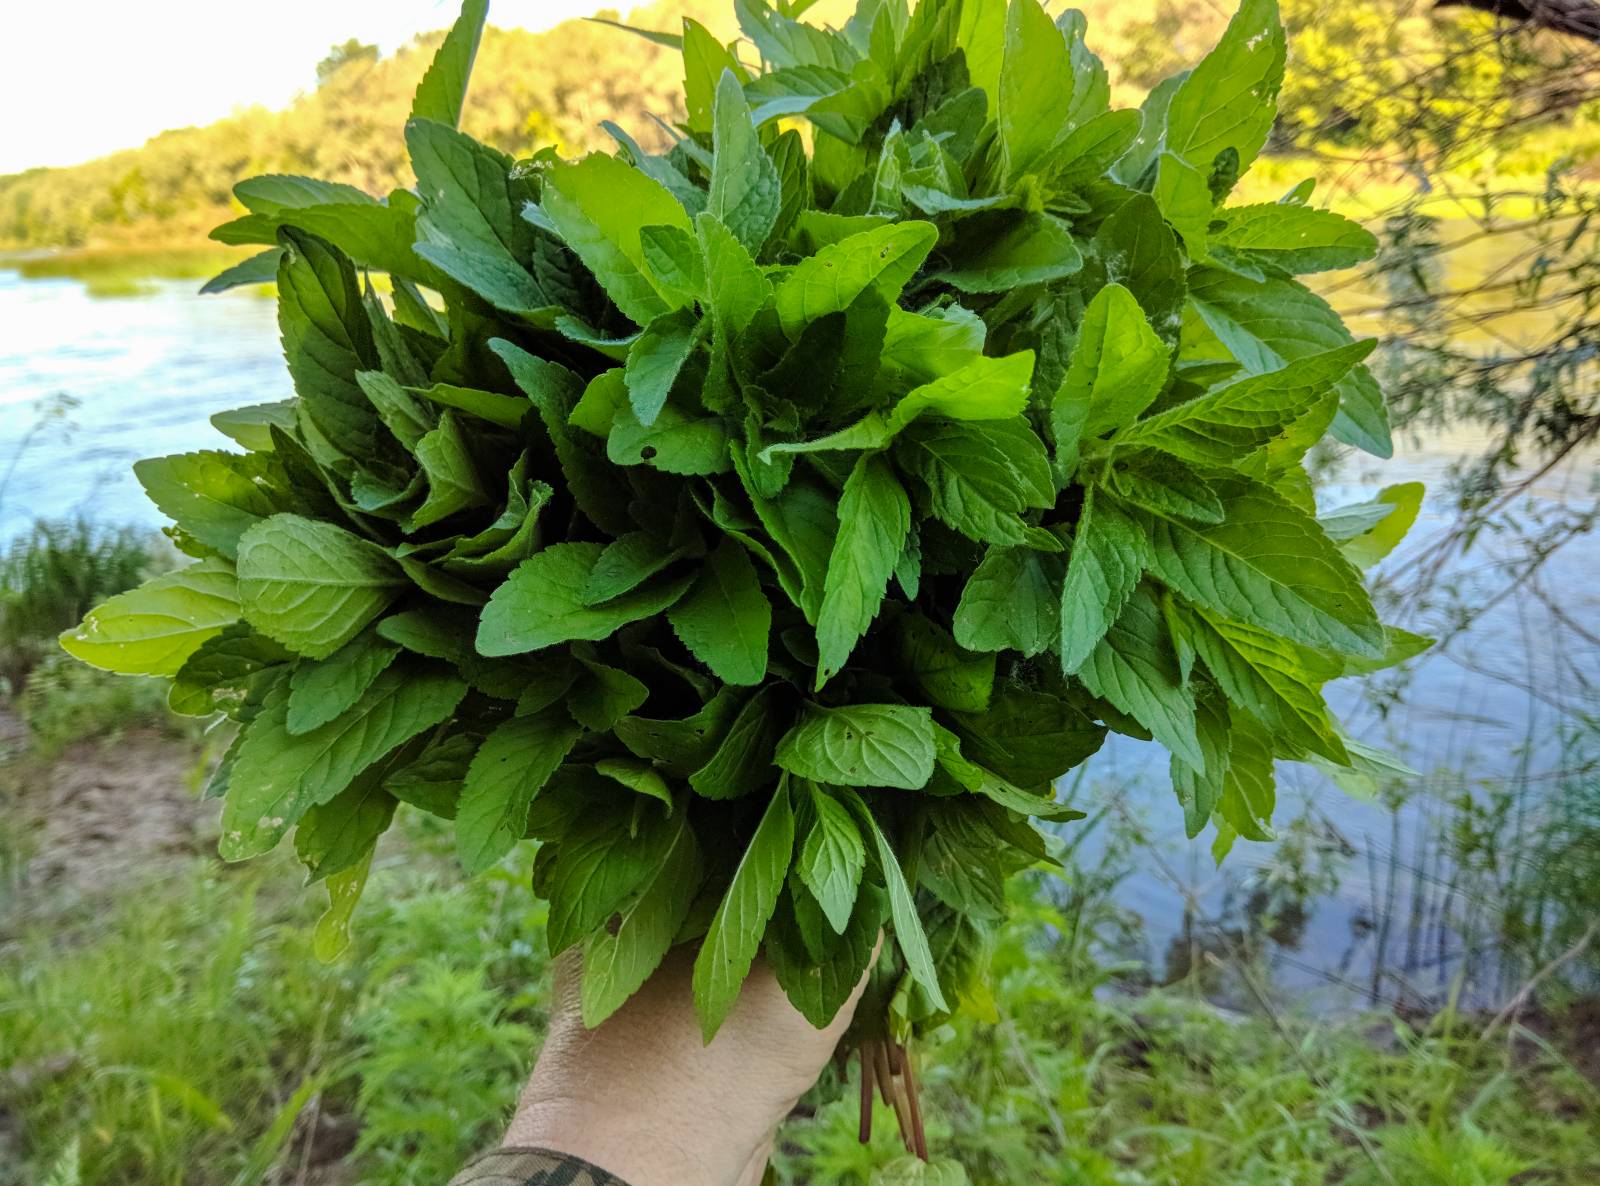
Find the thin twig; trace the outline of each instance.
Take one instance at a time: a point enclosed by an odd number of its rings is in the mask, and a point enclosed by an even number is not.
[[[1561,967],[1581,955],[1600,932],[1600,920],[1597,920],[1567,949],[1537,971],[1512,997],[1483,1030],[1482,1037],[1486,1041],[1498,1027],[1519,1013],[1527,1003],[1535,989]]]

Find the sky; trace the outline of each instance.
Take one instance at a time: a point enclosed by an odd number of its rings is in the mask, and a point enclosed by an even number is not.
[[[253,103],[279,108],[315,84],[315,65],[331,47],[352,37],[378,45],[385,55],[420,33],[448,27],[459,9],[455,0],[3,0],[0,11],[0,137],[0,175],[35,166],[73,164],[138,144],[168,128],[206,124]],[[541,31],[565,19],[607,8],[626,10],[634,6],[626,0],[491,0],[489,23]]]

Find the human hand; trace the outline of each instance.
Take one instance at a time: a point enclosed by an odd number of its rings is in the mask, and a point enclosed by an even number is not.
[[[584,1029],[580,1009],[580,962],[575,951],[567,953],[556,964],[553,1011],[546,1040],[506,1135],[505,1145],[536,1146],[582,1158],[635,1186],[758,1186],[780,1122],[817,1079],[853,1016],[865,979],[826,1030],[815,1030],[790,1003],[769,967],[758,960],[726,1022],[707,1046],[691,1004],[692,948],[671,951],[657,972],[620,1010],[594,1030]]]

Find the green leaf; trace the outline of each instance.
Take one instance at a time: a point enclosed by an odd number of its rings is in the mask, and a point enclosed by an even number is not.
[[[540,877],[540,890],[551,902],[546,936],[552,956],[592,936],[632,900],[655,871],[682,823],[654,810],[617,814],[613,804],[610,810],[590,812],[554,845],[547,848],[550,860]]]
[[[594,606],[625,594],[665,568],[682,554],[677,550],[668,551],[659,538],[647,532],[637,531],[620,537],[607,544],[591,569],[582,590],[583,604]]]
[[[1074,73],[1066,41],[1038,0],[1011,0],[1005,27],[1003,59],[999,78],[998,101],[999,131],[1011,179],[1030,170],[1063,132],[1073,101]]]
[[[210,295],[227,291],[241,286],[269,285],[275,283],[282,254],[282,248],[274,246],[223,270],[204,284],[199,290],[202,295]]]
[[[308,880],[313,882],[341,872],[366,860],[392,821],[398,801],[382,787],[381,768],[373,767],[362,773],[353,783],[327,802],[310,807],[301,818],[293,837],[296,853],[308,871]]]
[[[1360,508],[1341,508],[1318,519],[1325,531],[1338,541],[1339,548],[1346,558],[1361,568],[1371,567],[1394,550],[1410,530],[1420,512],[1425,490],[1421,482],[1408,482],[1384,487],[1370,504],[1365,504],[1373,514],[1371,519],[1361,523],[1359,530],[1347,534],[1340,529],[1340,523],[1350,520]]]
[[[1215,269],[1196,269],[1190,280],[1190,298],[1201,321],[1250,374],[1262,374],[1277,370],[1288,362],[1350,344],[1353,339],[1336,312],[1327,303],[1295,281],[1271,277],[1259,282]],[[1338,382],[1339,411],[1331,430],[1336,438],[1379,457],[1390,457],[1393,451],[1384,396],[1365,367],[1358,367]]]
[[[1137,192],[1110,215],[1097,230],[1093,242],[1094,264],[1092,278],[1125,286],[1141,305],[1158,337],[1171,345],[1179,339],[1186,286],[1186,268],[1174,234],[1163,218],[1153,197]]]
[[[1075,274],[1083,268],[1083,255],[1065,223],[1052,215],[1014,211],[982,212],[963,221],[963,233],[941,252],[941,263],[933,276],[964,292],[984,294],[1005,292],[1029,284],[1041,284]]]
[[[1169,764],[1174,790],[1184,811],[1186,833],[1191,840],[1198,835],[1210,819],[1223,792],[1228,766],[1229,734],[1228,706],[1221,696],[1213,694],[1196,699],[1196,735],[1203,759],[1202,766],[1195,767],[1173,755]]]
[[[379,363],[353,269],[347,258],[320,238],[287,228],[279,232],[284,250],[278,273],[278,319],[287,365],[300,401],[300,410],[339,453],[364,458],[376,455],[382,425],[355,378],[360,371],[376,369]]]
[[[708,213],[723,223],[753,256],[758,254],[774,226],[781,204],[781,185],[778,171],[762,145],[739,79],[732,69],[724,68],[717,85],[714,120],[713,159],[709,187]]]
[[[624,376],[629,400],[640,425],[653,426],[665,403],[679,374],[699,340],[698,322],[691,310],[680,310],[654,319],[629,346]]]
[[[1077,672],[1115,623],[1149,563],[1149,548],[1143,531],[1116,503],[1092,488],[1087,493],[1073,541],[1060,601],[1060,648],[1063,672]]]
[[[1163,152],[1157,157],[1157,170],[1152,195],[1162,214],[1182,239],[1191,260],[1203,261],[1209,258],[1208,246],[1214,210],[1213,198],[1204,173],[1173,153]]]
[[[351,937],[351,921],[368,877],[372,854],[370,849],[365,857],[355,864],[332,875],[325,882],[329,903],[327,910],[319,917],[313,931],[313,953],[319,962],[332,964],[348,947]],[[307,1079],[307,1086],[315,1087],[319,1080]]]
[[[1241,838],[1257,841],[1269,841],[1276,838],[1270,824],[1275,805],[1275,776],[1270,739],[1262,728],[1248,717],[1234,712],[1230,717],[1228,765],[1216,811]]]
[[[425,502],[411,514],[407,527],[412,533],[441,521],[469,508],[486,504],[489,496],[478,475],[469,445],[469,439],[455,416],[447,411],[440,416],[439,425],[428,432],[416,443],[415,455],[428,481],[429,492]]]
[[[585,1027],[597,1027],[639,989],[660,964],[687,917],[703,877],[702,858],[696,836],[685,815],[678,824],[654,871],[642,884],[631,902],[619,912],[617,926],[599,929],[585,942],[581,988],[581,1011]]]
[[[715,105],[718,97],[719,82],[724,73],[731,72],[742,77],[743,72],[734,53],[720,42],[698,21],[686,16],[683,21],[682,51],[684,67],[684,93],[688,127],[691,132],[709,136],[713,134]]]
[[[911,425],[895,443],[894,457],[903,471],[920,479],[926,488],[930,513],[950,527],[976,541],[1011,545],[1037,542],[1019,516],[1025,509],[1052,506],[1056,495],[1045,449],[1024,418],[1006,420],[974,422],[924,421]]]
[[[870,286],[886,300],[893,301],[923,262],[939,237],[936,228],[928,222],[905,221],[856,233],[800,261],[778,286],[774,295],[777,314],[785,334],[793,341],[807,324],[829,314],[844,311]]]
[[[285,725],[289,734],[304,734],[331,721],[351,708],[395,658],[401,648],[371,633],[363,633],[322,662],[297,665],[291,677]]]
[[[603,551],[602,545],[592,543],[564,543],[553,545],[525,560],[493,594],[483,612],[477,637],[478,652],[488,657],[522,653],[573,640],[602,640],[626,624],[661,612],[681,597],[691,578],[683,577],[637,589],[597,606],[586,605],[582,595]]]
[[[1226,516],[1221,524],[1193,524],[1160,512],[1149,512],[1152,573],[1181,595],[1221,616],[1259,627],[1310,647],[1325,647],[1359,656],[1381,654],[1384,638],[1358,571],[1340,554],[1311,517],[1268,488],[1241,478],[1230,477],[1214,482]]]
[[[728,800],[742,797],[770,785],[773,771],[773,751],[784,722],[777,707],[778,691],[773,685],[768,685],[746,700],[709,759],[689,776],[690,785],[697,795],[714,800]]]
[[[597,773],[625,787],[664,803],[669,815],[675,806],[672,794],[661,774],[650,764],[626,758],[606,758],[595,763],[595,769]]]
[[[833,541],[816,629],[818,652],[816,688],[820,689],[848,660],[850,653],[876,616],[890,576],[903,549],[910,524],[910,503],[886,459],[869,453],[859,458],[845,483],[839,504],[839,529]]]
[[[1166,383],[1169,366],[1169,351],[1147,322],[1143,311],[1129,290],[1118,284],[1109,284],[1097,293],[1086,309],[1066,373],[1051,402],[1051,425],[1055,440],[1057,461],[1065,473],[1071,473],[1085,445],[1104,435],[1125,428],[1152,404]]]
[[[175,676],[195,651],[240,618],[239,593],[232,567],[221,560],[206,560],[152,579],[130,591],[113,596],[89,611],[80,624],[60,636],[61,645],[70,655],[92,666],[121,674]]]
[[[1296,275],[1350,267],[1373,257],[1379,245],[1375,236],[1364,227],[1332,211],[1291,204],[1269,203],[1227,209],[1226,225],[1212,237],[1215,244],[1252,261]]]
[[[134,463],[133,471],[150,500],[165,515],[194,538],[233,560],[238,553],[238,538],[279,508],[269,485],[269,458],[258,453],[218,453],[208,450],[197,453],[186,453]]]
[[[953,621],[954,638],[961,646],[978,651],[1018,650],[1029,658],[1051,648],[1060,636],[1060,598],[1056,592],[1063,578],[1059,560],[1023,547],[990,547],[964,587]]]
[[[1277,0],[1244,0],[1218,44],[1194,69],[1173,94],[1167,109],[1165,146],[1198,169],[1209,172],[1217,155],[1229,148],[1236,150],[1242,166],[1247,166],[1259,153],[1271,129],[1276,113],[1276,99],[1283,79],[1286,50],[1284,32],[1279,19]]]
[[[987,710],[994,689],[996,663],[994,654],[968,651],[958,645],[953,637],[934,621],[918,613],[904,613],[895,620],[894,636],[898,669],[908,675],[934,706],[958,711],[977,713]]]
[[[1157,603],[1147,586],[1140,586],[1127,598],[1118,617],[1078,671],[1078,678],[1091,693],[1104,699],[1139,722],[1180,761],[1198,769],[1204,766],[1204,756],[1197,739],[1194,701],[1183,680]]]
[[[480,40],[488,6],[488,0],[463,0],[461,14],[446,36],[414,94],[411,110],[412,117],[432,120],[454,127],[459,123],[470,75]]]
[[[772,613],[770,604],[759,583],[756,572],[743,546],[731,539],[724,539],[703,565],[699,575],[685,596],[668,610],[668,618],[675,633],[685,646],[723,682],[735,685],[758,685],[766,674]]]
[[[1199,611],[1190,621],[1189,636],[1202,662],[1232,704],[1249,713],[1274,733],[1274,744],[1308,751],[1339,764],[1348,764],[1348,754],[1318,689],[1324,682],[1341,675],[1341,665],[1295,646],[1270,633]]]
[[[950,719],[961,740],[962,750],[970,760],[1019,786],[1032,787],[1045,785],[1093,754],[1103,742],[1105,731],[1069,700],[1055,694],[1005,686],[997,691],[988,712],[980,714],[951,714]]]
[[[581,731],[560,706],[553,706],[528,715],[515,717],[498,725],[479,748],[468,769],[456,815],[456,848],[464,871],[470,875],[483,871],[500,859],[523,837],[532,801],[567,756]]]
[[[796,870],[802,882],[811,892],[835,931],[843,935],[851,919],[865,866],[866,852],[860,832],[848,809],[823,788],[807,782],[812,810],[812,824],[803,842]]]
[[[845,798],[864,829],[873,839],[890,903],[890,912],[894,935],[913,980],[927,993],[930,1001],[936,1009],[947,1012],[949,1007],[941,990],[926,936],[912,896],[892,847],[859,795],[852,791],[845,791]]]
[[[413,737],[449,718],[466,691],[464,682],[435,668],[391,667],[381,674],[347,713],[300,736],[287,732],[288,691],[281,687],[270,695],[260,714],[246,727],[231,775],[223,812],[219,850],[225,860],[238,860],[269,851],[311,806],[331,800],[374,762]]]
[[[775,909],[793,853],[794,823],[787,785],[780,783],[762,816],[711,923],[695,961],[692,981],[695,1009],[701,1021],[704,1040],[709,1043],[731,1011],[760,946],[762,934]]]
[[[1300,358],[1266,374],[1250,375],[1167,409],[1136,424],[1122,438],[1123,442],[1151,445],[1188,459],[1218,466],[1236,466],[1243,457],[1283,437],[1296,459],[1319,437],[1330,416],[1331,407],[1320,409],[1343,379],[1369,355],[1376,342],[1369,339]]]
[[[669,191],[634,168],[613,157],[593,153],[577,162],[556,164],[546,173],[541,203],[566,242],[592,272],[622,312],[640,327],[678,306],[682,298],[669,287],[655,283],[646,265],[639,232],[646,226],[668,226],[690,231],[688,215]]]
[[[251,452],[271,452],[273,447],[270,429],[275,426],[285,432],[293,432],[296,421],[294,400],[252,405],[213,414],[209,422],[220,432]]]
[[[287,211],[333,203],[375,204],[372,197],[355,186],[302,176],[286,174],[265,174],[248,178],[235,184],[232,192],[251,213],[272,217]]]
[[[1111,488],[1121,497],[1135,505],[1204,523],[1220,523],[1224,517],[1220,500],[1212,487],[1198,471],[1177,458],[1154,450],[1123,448],[1118,450],[1115,467],[1110,471]]]
[[[775,758],[777,765],[793,774],[820,782],[847,786],[921,789],[932,776],[935,756],[932,717],[929,709],[900,705],[867,704],[830,709],[812,705],[778,743]]]
[[[238,583],[243,616],[258,630],[302,655],[315,659],[327,658],[352,639],[391,603],[406,583],[404,576],[381,548],[332,524],[281,513],[263,521],[245,533],[239,544]]]
[[[648,426],[642,425],[630,407],[619,408],[606,445],[606,456],[617,466],[646,464],[668,473],[683,475],[708,475],[725,472],[730,468],[728,456],[728,432],[722,418],[713,416],[693,416],[670,404],[661,409],[654,422]]]

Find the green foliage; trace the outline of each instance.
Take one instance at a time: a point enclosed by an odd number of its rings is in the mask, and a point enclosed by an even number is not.
[[[1273,0],[1248,0],[1211,56],[1145,108],[1140,136],[1084,131],[1111,116],[1104,74],[1075,19],[1056,25],[1030,0],[927,0],[911,19],[822,29],[756,2],[736,9],[764,64],[755,78],[693,36],[691,128],[668,152],[513,159],[455,129],[484,10],[470,2],[418,90],[405,133],[419,188],[376,203],[314,179],[271,176],[238,187],[250,212],[223,233],[277,250],[280,327],[296,400],[227,422],[248,453],[161,459],[141,473],[193,564],[100,606],[62,640],[74,655],[113,671],[175,677],[174,706],[231,717],[241,731],[212,789],[223,797],[221,852],[230,860],[266,853],[285,836],[336,903],[327,945],[337,946],[374,849],[401,801],[452,819],[461,864],[481,873],[527,838],[542,842],[533,888],[550,903],[550,949],[584,947],[592,1023],[620,1005],[675,941],[698,943],[693,995],[709,1041],[764,944],[793,999],[820,1025],[838,1008],[883,926],[887,1013],[862,1025],[924,1033],[981,993],[983,939],[1003,917],[1002,880],[1046,854],[1029,817],[1064,818],[1051,786],[1116,730],[1166,747],[1191,834],[1214,821],[1218,847],[1270,837],[1275,759],[1348,763],[1319,689],[1353,662],[1379,667],[1390,649],[1356,566],[1315,514],[1303,458],[1325,433],[1388,454],[1383,398],[1339,318],[1292,276],[1363,258],[1371,240],[1302,204],[1222,206],[1270,128],[1285,55]],[[364,273],[387,270],[395,297],[380,303]],[[811,145],[774,120],[782,113],[811,123]]]
[[[166,689],[160,680],[148,677],[127,678],[85,667],[61,655],[47,657],[33,670],[17,702],[18,715],[28,727],[28,739],[34,756],[49,760],[74,743],[85,739],[115,737],[125,730],[151,726],[170,728],[177,723],[166,709]]]
[[[68,521],[40,521],[0,552],[0,681],[18,689],[29,672],[51,650],[54,637],[104,599],[135,586],[150,570],[155,554],[149,534],[128,528],[108,528],[77,519]]]

